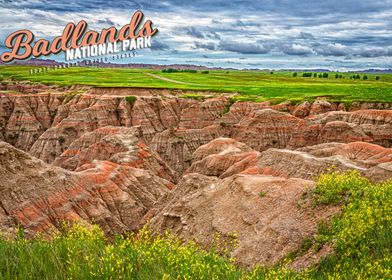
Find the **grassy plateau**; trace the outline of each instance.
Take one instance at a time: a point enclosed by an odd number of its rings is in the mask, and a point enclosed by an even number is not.
[[[68,86],[76,84],[105,87],[137,87],[160,88],[237,93],[236,101],[261,101],[274,99],[278,101],[291,100],[295,101],[312,100],[317,97],[324,97],[332,101],[348,101],[392,102],[392,74],[369,74],[339,73],[329,72],[327,77],[319,77],[319,72],[315,78],[314,73],[309,77],[304,77],[302,72],[295,73],[287,71],[276,72],[223,70],[209,71],[206,75],[203,71],[193,72],[163,72],[159,70],[119,68],[113,68],[75,67],[48,71],[30,75],[29,70],[34,68],[25,66],[0,66],[0,78],[3,82],[8,80],[21,81],[26,81],[63,86]],[[360,78],[353,79],[357,74]]]

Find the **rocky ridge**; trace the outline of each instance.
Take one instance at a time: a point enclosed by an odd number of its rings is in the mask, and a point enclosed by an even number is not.
[[[15,225],[20,225],[30,234],[55,230],[63,220],[96,222],[108,233],[134,231],[147,223],[156,231],[170,229],[185,239],[195,239],[206,246],[217,231],[228,239],[233,231],[237,232],[240,246],[231,253],[243,264],[275,264],[291,251],[297,249],[303,239],[315,234],[318,221],[328,219],[340,211],[338,207],[314,208],[308,195],[314,187],[314,178],[332,168],[342,170],[355,169],[374,181],[392,178],[392,111],[389,104],[354,103],[348,112],[344,103],[331,103],[324,100],[294,104],[287,102],[279,104],[242,102],[233,104],[227,96],[221,96],[200,100],[178,98],[166,90],[128,89],[85,89],[85,94],[71,94],[67,92],[51,92],[51,87],[3,89],[28,93],[0,92],[0,230],[11,232]],[[137,96],[134,101],[127,101],[127,95]]]

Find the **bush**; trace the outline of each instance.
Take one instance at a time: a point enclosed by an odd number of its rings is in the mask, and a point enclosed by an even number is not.
[[[314,190],[313,197],[317,205],[318,204],[337,204],[350,199],[355,196],[362,194],[363,190],[367,188],[371,184],[368,180],[360,176],[358,171],[355,171],[342,174],[337,172],[331,174],[321,175],[318,181],[316,189]]]
[[[58,138],[58,142],[61,144],[65,143],[65,139],[66,140],[64,136],[59,136]]]
[[[162,72],[165,73],[176,73],[181,71],[177,69],[168,68],[170,69],[163,69]]]
[[[332,220],[331,229],[324,236],[334,248],[334,254],[328,256],[320,263],[319,268],[313,270],[312,278],[347,279],[391,279],[392,273],[391,267],[392,229],[392,224],[390,219],[392,211],[392,180],[383,183],[375,184],[364,178],[356,170],[347,172],[334,172],[330,174],[321,176],[317,184],[315,192],[315,199],[317,203],[330,204],[343,203],[342,215]]]
[[[135,96],[126,96],[125,99],[131,106],[133,106],[137,99],[137,97]]]
[[[294,74],[293,72],[293,77],[298,77],[296,76],[298,75],[296,71]]]
[[[312,77],[312,73],[305,72],[305,74],[304,72],[302,76],[305,77]]]
[[[202,70],[201,74],[209,74],[209,71],[207,70],[203,71]]]
[[[380,78],[380,76],[376,76],[376,80],[379,80]]]

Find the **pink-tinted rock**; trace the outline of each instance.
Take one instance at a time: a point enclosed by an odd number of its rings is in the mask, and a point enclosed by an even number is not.
[[[3,142],[0,142],[0,196],[0,229],[8,231],[17,225],[21,226],[30,234],[40,231],[45,232],[55,229],[64,220],[70,221],[83,220],[88,222],[93,221],[97,223],[107,232],[121,232],[125,230],[134,230],[138,228],[141,219],[160,197],[167,193],[172,184],[148,171],[129,167],[106,161],[96,161],[83,171],[78,173],[67,171],[60,168],[51,166]]]

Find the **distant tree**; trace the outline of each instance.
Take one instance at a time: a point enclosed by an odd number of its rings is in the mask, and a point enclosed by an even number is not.
[[[318,78],[322,78],[323,77],[322,74],[318,74]]]
[[[303,76],[304,77],[312,77],[312,73],[307,72],[303,73],[302,77]]]
[[[170,73],[183,72],[183,70],[173,69],[174,68],[169,68],[167,69],[163,69],[162,72],[165,73]]]
[[[229,71],[227,71],[226,74],[229,74]]]
[[[356,79],[361,79],[361,77],[358,73],[356,76]]]
[[[364,80],[367,80],[368,78],[367,74],[366,76],[365,74],[363,77]]]
[[[274,74],[273,70],[272,72],[271,70],[270,74]]]
[[[335,74],[335,79],[338,79],[339,77],[339,75],[337,74]]]
[[[297,77],[297,72],[294,72],[293,75],[293,77]]]
[[[201,74],[209,74],[209,71],[207,70],[203,71],[202,70]]]
[[[380,78],[380,76],[376,76],[376,80],[379,80]]]
[[[314,73],[313,76],[314,77],[316,78],[317,77],[317,73]]]
[[[343,77],[343,75],[339,75],[339,78],[342,79]]]
[[[322,77],[324,78],[328,78],[329,74],[328,76],[328,73],[323,73]]]

